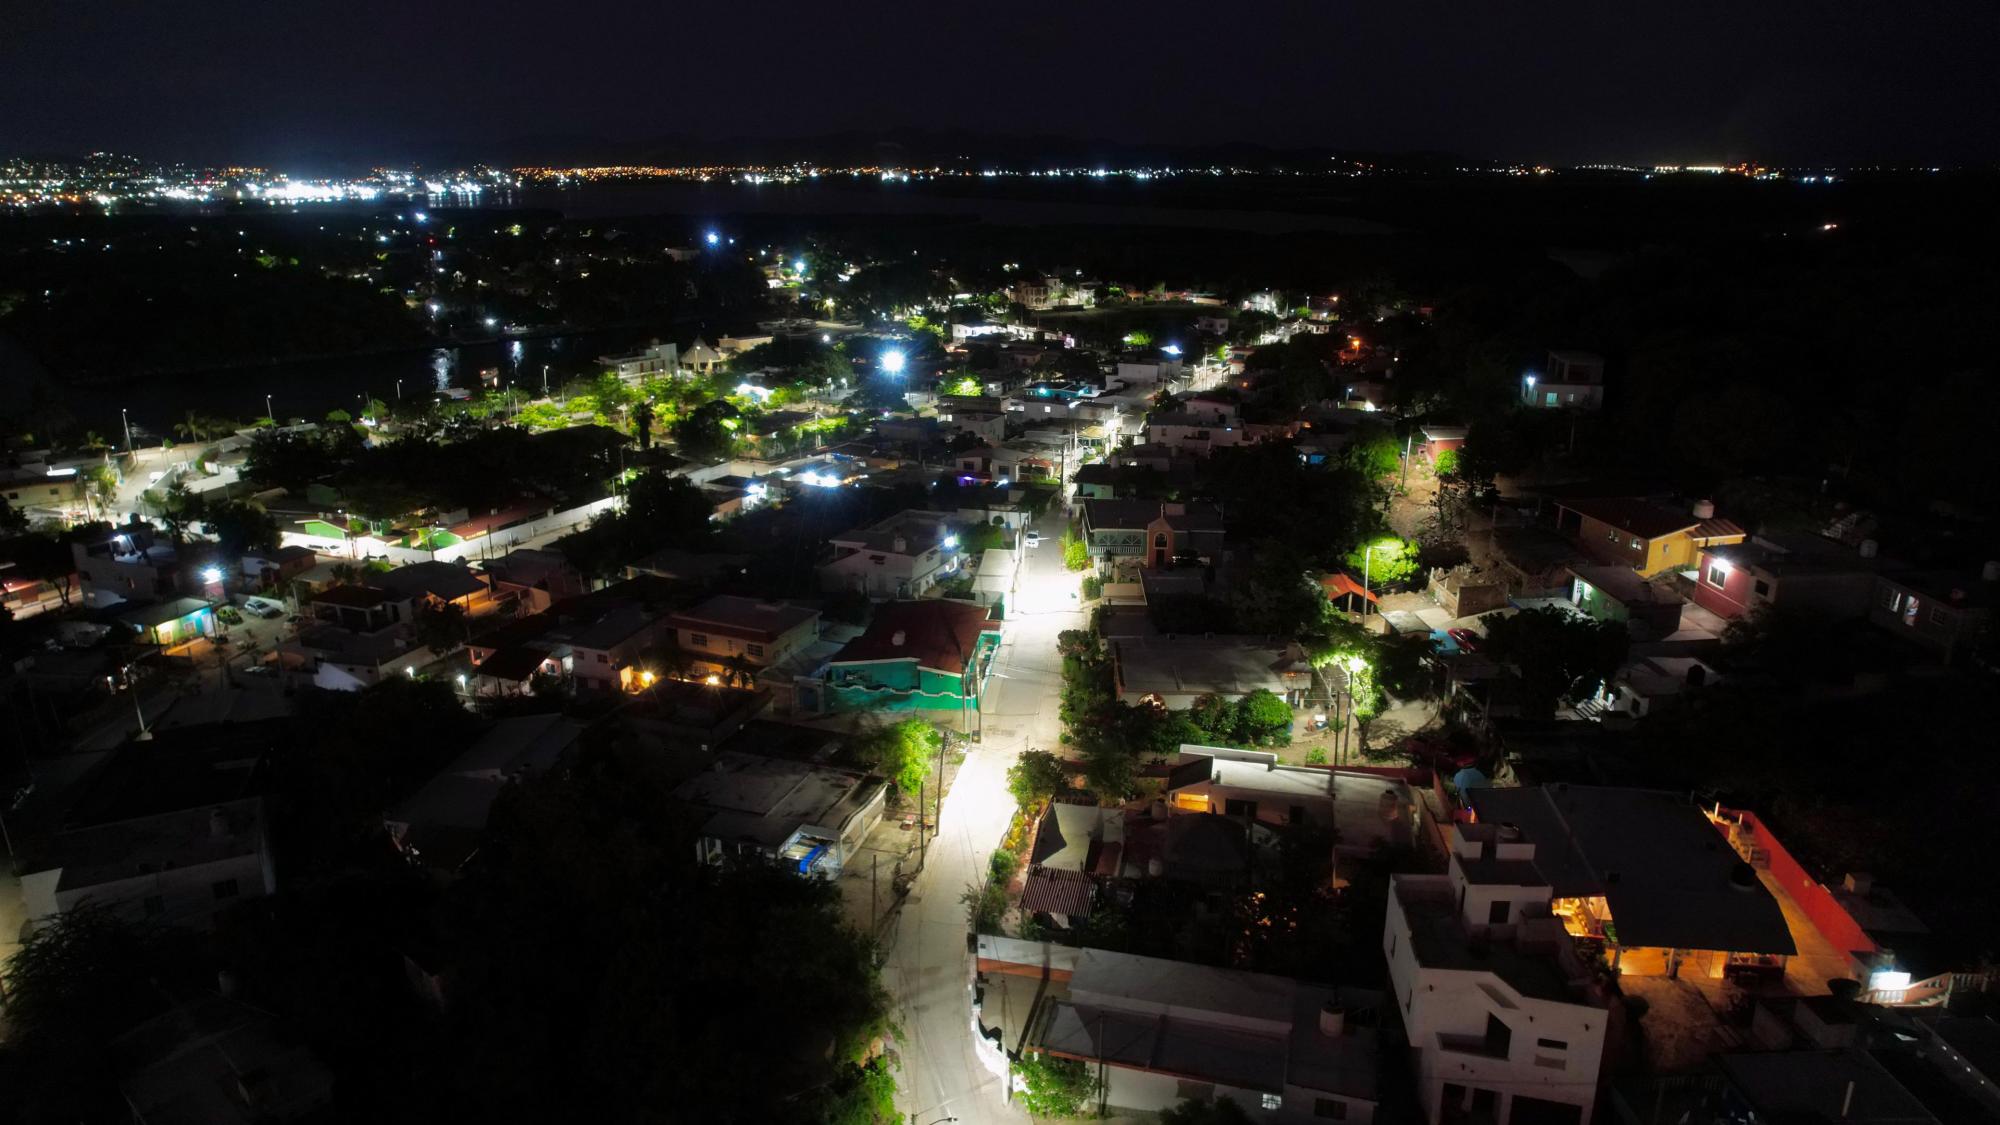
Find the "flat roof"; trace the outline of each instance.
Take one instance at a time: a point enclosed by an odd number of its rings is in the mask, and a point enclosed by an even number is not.
[[[1118,691],[1122,695],[1156,695],[1211,694],[1240,696],[1260,688],[1282,695],[1287,689],[1287,674],[1296,670],[1297,663],[1286,640],[1259,636],[1147,636],[1116,639],[1111,644]]]
[[[816,609],[732,595],[717,595],[673,615],[669,622],[677,627],[709,627],[716,631],[755,639],[772,640],[817,618],[820,612]]]
[[[817,826],[837,831],[887,785],[883,779],[863,772],[727,750],[717,755],[710,769],[682,784],[675,792],[680,799],[715,813],[703,830],[717,838],[750,840],[767,847],[781,846],[802,827]]]
[[[1571,984],[1553,949],[1540,951],[1524,949],[1513,940],[1472,941],[1465,929],[1447,877],[1398,875],[1392,877],[1392,891],[1408,925],[1416,960],[1425,968],[1490,972],[1526,998],[1603,1007]]]
[[[1514,824],[1534,849],[1533,863],[1557,897],[1605,897],[1622,944],[1629,946],[1781,954],[1798,952],[1780,905],[1702,812],[1681,794],[1654,790],[1559,784],[1532,788],[1475,788],[1464,794],[1482,824]]]
[[[165,623],[187,617],[206,609],[212,608],[211,603],[202,599],[187,597],[180,597],[171,600],[130,610],[118,615],[118,620],[141,629],[149,629]]]
[[[1864,1125],[1921,1125],[1939,1120],[1868,1052],[1855,1048],[1804,1050],[1723,1055],[1719,1062],[1730,1083],[1755,1109],[1780,1121],[1838,1121]]]

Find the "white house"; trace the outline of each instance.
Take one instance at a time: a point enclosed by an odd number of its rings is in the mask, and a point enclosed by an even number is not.
[[[248,797],[64,829],[51,847],[52,865],[21,876],[23,905],[29,920],[50,918],[89,903],[131,920],[204,929],[211,927],[214,914],[240,900],[274,894],[276,884],[261,798]]]
[[[620,378],[628,381],[671,376],[678,371],[680,364],[678,345],[671,343],[656,343],[636,353],[624,355],[599,357],[599,362],[611,368]]]
[[[1593,353],[1557,349],[1549,353],[1546,371],[1528,374],[1523,380],[1522,401],[1527,406],[1548,409],[1570,408],[1595,410],[1602,406],[1604,359]]]
[[[1550,890],[1535,873],[1532,847],[1502,825],[1452,826],[1448,875],[1393,875],[1383,937],[1393,989],[1416,1061],[1419,1102],[1430,1123],[1466,1117],[1510,1125],[1517,1110],[1537,1121],[1590,1122],[1603,1050],[1608,1004],[1603,990],[1577,953],[1562,923],[1549,909]]]
[[[796,866],[797,872],[837,880],[845,864],[884,815],[887,785],[881,777],[855,771],[728,750],[718,755],[712,768],[685,782],[675,793],[681,801],[706,813],[696,851],[701,861],[719,863],[730,854],[760,854]]]
[[[1245,443],[1245,432],[1240,425],[1206,413],[1162,412],[1148,417],[1145,427],[1145,442],[1167,446],[1189,454],[1204,455],[1219,447],[1230,447]]]
[[[948,573],[947,566],[956,562],[955,542],[943,514],[911,510],[892,516],[870,527],[844,532],[829,539],[836,555],[817,569],[822,591],[854,591],[879,599],[903,599],[919,597]]]

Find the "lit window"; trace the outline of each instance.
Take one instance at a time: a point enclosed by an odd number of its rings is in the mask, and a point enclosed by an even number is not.
[[[1704,576],[1707,584],[1717,589],[1722,589],[1726,586],[1728,573],[1727,569],[1718,564],[1712,563],[1707,568]]]
[[[761,659],[764,655],[764,649],[762,645],[750,644],[746,646],[746,654],[751,657]]]
[[[1283,1102],[1281,1095],[1270,1093],[1262,1093],[1262,1108],[1266,1110],[1277,1110],[1282,1108]]]

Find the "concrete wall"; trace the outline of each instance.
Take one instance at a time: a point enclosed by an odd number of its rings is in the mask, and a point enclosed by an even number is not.
[[[55,868],[21,877],[24,910],[31,921],[67,912],[84,903],[105,908],[127,920],[208,929],[215,913],[245,899],[263,897],[275,892],[275,877],[267,854],[255,853],[206,864],[183,867],[57,892],[63,869]],[[235,879],[238,893],[227,899],[215,898],[214,883]],[[160,914],[148,916],[144,900],[155,895],[163,900]]]

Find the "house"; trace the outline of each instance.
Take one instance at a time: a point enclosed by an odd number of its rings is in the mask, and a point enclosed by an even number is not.
[[[142,605],[119,614],[116,620],[138,631],[143,641],[166,648],[174,648],[205,637],[214,637],[216,630],[213,603],[199,598],[178,597],[148,605]]]
[[[1462,449],[1469,431],[1466,426],[1427,424],[1420,428],[1425,440],[1420,449],[1421,455],[1434,466],[1437,462],[1439,454]]]
[[[291,678],[308,679],[314,686],[328,690],[356,691],[398,674],[413,676],[418,668],[432,663],[437,657],[429,648],[418,645],[405,625],[392,624],[371,630],[322,623],[303,625],[294,636],[282,640],[277,647],[279,665]]]
[[[1153,386],[1163,382],[1173,382],[1183,377],[1185,370],[1179,362],[1118,362],[1115,369],[1115,379],[1129,386]]]
[[[837,880],[847,862],[882,818],[886,803],[887,781],[863,772],[736,751],[718,753],[712,766],[677,788],[676,797],[702,814],[696,853],[703,862],[721,863],[727,856],[755,854],[796,866],[798,873]]]
[[[264,757],[283,736],[289,719],[212,724],[156,732],[153,740],[132,743],[112,753],[85,783],[86,788],[40,856],[26,862],[21,880],[22,901],[29,920],[45,919],[89,903],[130,920],[201,929],[212,927],[214,915],[239,901],[275,893],[276,882],[265,807],[258,793]]]
[[[740,678],[746,687],[754,683],[763,671],[792,657],[818,639],[821,613],[816,609],[731,595],[716,595],[668,617],[667,628],[694,678],[718,677],[733,683]]]
[[[523,613],[538,613],[546,610],[557,600],[585,593],[583,578],[559,551],[539,549],[518,548],[504,556],[486,561],[480,565],[496,601],[512,601]]]
[[[1996,584],[2000,582],[2000,562],[1988,562],[1978,574],[1943,571],[1898,571],[1877,576],[1868,618],[1880,627],[1936,651],[1948,663],[1969,646],[1978,645],[1990,627]]]
[[[439,607],[453,604],[469,611],[474,603],[491,591],[482,573],[474,571],[463,563],[432,561],[409,563],[382,574],[370,576],[369,583],[410,606],[413,615],[419,607]]]
[[[1503,607],[1508,603],[1507,578],[1496,568],[1479,568],[1468,565],[1460,565],[1450,569],[1434,568],[1429,573],[1427,591],[1440,607],[1454,619],[1473,616]]]
[[[455,872],[476,852],[496,797],[511,779],[542,773],[582,736],[586,725],[556,713],[500,719],[473,742],[471,746],[385,817],[385,826],[392,842],[407,858],[437,872]]]
[[[1374,1121],[1378,1096],[1377,992],[1303,984],[1288,978],[1088,948],[1079,949],[984,935],[976,941],[975,1050],[995,1053],[989,1065],[1034,1052],[1086,1062],[1103,1083],[1098,1103],[1088,1108],[1112,1116],[1150,1115],[1190,1100],[1229,1098],[1256,1122]]]
[[[1529,374],[1523,378],[1522,404],[1535,408],[1596,410],[1602,406],[1604,358],[1594,353],[1570,350],[1556,350],[1549,353],[1545,372]]]
[[[1691,586],[1693,602],[1725,619],[1738,619],[1766,605],[1782,605],[1784,609],[1840,619],[1859,619],[1868,613],[1880,563],[1872,540],[1857,550],[1839,542],[1813,534],[1776,532],[1755,535],[1740,544],[1709,547],[1702,550]]]
[[[1714,667],[1695,657],[1655,655],[1630,661],[1613,674],[1600,691],[1597,703],[1605,710],[1642,718],[1681,703],[1705,687],[1721,683],[1722,677]]]
[[[693,370],[705,376],[713,373],[715,366],[722,361],[722,355],[707,343],[698,335],[691,343],[687,351],[681,354],[680,361],[682,366]]]
[[[299,1038],[264,1011],[223,996],[211,995],[184,1002],[112,1039],[105,1050],[132,1121],[142,1123],[201,1122],[210,1125],[283,1125],[334,1120],[334,1074]]]
[[[149,603],[180,593],[195,593],[194,583],[182,578],[182,560],[174,544],[157,536],[152,526],[138,522],[107,529],[93,537],[71,542],[72,558],[82,586],[82,605],[99,609],[124,602]]]
[[[1259,689],[1268,690],[1295,706],[1302,701],[1312,682],[1311,668],[1296,645],[1280,637],[1163,635],[1121,639],[1110,642],[1115,694],[1123,702],[1160,704],[1171,709],[1184,709],[1207,694],[1233,702]]]
[[[665,634],[667,617],[683,597],[673,582],[644,575],[622,581],[595,592],[556,602],[549,610],[502,625],[474,638],[467,645],[473,668],[468,683],[476,694],[518,694],[530,690],[536,674],[564,679],[571,691],[585,695],[638,688],[641,656]]]
[[[1625,566],[1573,563],[1568,568],[1570,579],[1569,600],[1584,614],[1598,621],[1624,623],[1637,634],[1652,639],[1668,636],[1679,629],[1684,601],[1676,594],[1660,585],[1647,582]]]
[[[921,596],[947,574],[947,564],[956,558],[945,540],[952,538],[946,517],[940,513],[905,511],[863,529],[850,530],[828,538],[835,555],[816,569],[821,589],[828,592],[847,591],[863,593],[874,599],[911,598]]]
[[[877,606],[867,629],[838,652],[825,668],[826,710],[978,710],[993,653],[1001,642],[1002,622],[990,618],[986,606],[936,599],[892,602]]]
[[[32,518],[53,517],[66,522],[87,514],[90,507],[90,480],[75,468],[54,466],[44,461],[0,468],[0,495],[4,495],[9,507]]]
[[[1550,914],[1545,888],[1496,885],[1492,877],[1533,879],[1529,865],[1510,851],[1499,851],[1490,840],[1467,840],[1460,826],[1452,826],[1450,872],[1445,875],[1393,874],[1382,941],[1389,966],[1393,1002],[1399,1005],[1416,1072],[1419,1104],[1428,1123],[1474,1120],[1510,1125],[1514,1121],[1590,1123],[1610,1012],[1608,1000],[1558,919]]]
[[[1574,594],[1574,576],[1571,571],[1571,564],[1581,561],[1579,553],[1569,540],[1541,527],[1501,526],[1493,531],[1491,562],[1500,573],[1511,598],[1571,598]]]
[[[1219,421],[1209,415],[1184,412],[1161,412],[1148,416],[1145,425],[1145,442],[1169,446],[1191,455],[1206,456],[1217,447],[1231,447],[1247,442],[1248,436],[1242,427],[1236,423]]]
[[[1604,960],[1626,974],[1677,977],[1688,971],[1710,979],[1782,968],[1797,947],[1779,901],[1728,845],[1708,815],[1679,794],[1650,790],[1560,784],[1531,788],[1473,788],[1464,793],[1477,822],[1464,827],[1452,860],[1486,897],[1539,897],[1571,935],[1602,948]]]
[[[624,381],[639,381],[661,377],[671,377],[677,373],[681,365],[678,346],[672,343],[661,344],[656,342],[636,353],[599,357],[598,362],[612,369]]]
[[[1742,543],[1747,536],[1744,529],[1730,521],[1716,518],[1713,503],[1698,500],[1687,513],[1677,512],[1641,498],[1607,497],[1557,500],[1557,529],[1573,537],[1586,551],[1602,561],[1630,567],[1640,577],[1649,578],[1667,571],[1693,569],[1704,549]]]
[[[1167,502],[1144,500],[1084,500],[1081,526],[1090,554],[1100,560],[1119,557],[1139,557],[1148,569],[1171,566],[1176,559],[1189,556],[1211,559],[1219,556],[1225,531],[1219,507],[1203,502]]]
[[[282,546],[271,552],[258,551],[244,556],[241,561],[241,574],[259,588],[267,590],[281,590],[317,565],[317,555],[311,550],[302,546]]]
[[[1421,808],[1409,785],[1399,778],[1366,772],[1284,764],[1274,753],[1183,744],[1168,774],[1164,795],[1169,815],[1216,814],[1280,829],[1288,825],[1306,823],[1338,833],[1337,854],[1365,856],[1384,846],[1408,847],[1415,843]]]

